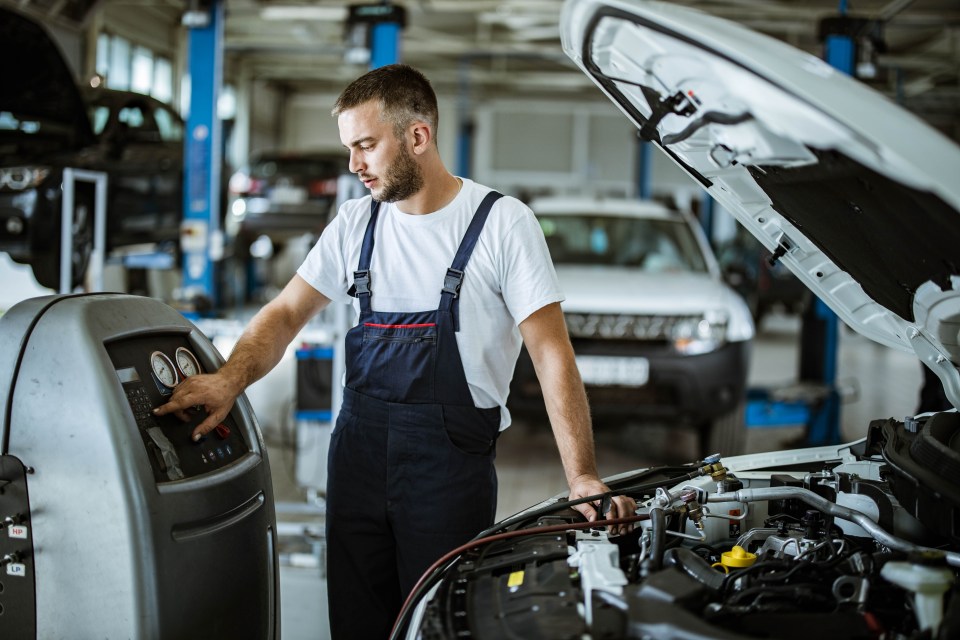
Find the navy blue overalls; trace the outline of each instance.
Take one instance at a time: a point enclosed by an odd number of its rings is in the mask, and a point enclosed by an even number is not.
[[[493,464],[500,421],[500,408],[481,409],[474,406],[457,346],[458,299],[463,273],[490,210],[501,194],[491,191],[477,209],[444,280],[439,307],[435,311],[409,312],[372,311],[370,268],[379,203],[373,202],[352,290],[360,301],[359,323],[346,334],[346,382],[343,401],[329,447],[326,529],[327,539],[328,597],[332,637],[336,639],[386,639],[406,596],[424,571],[446,552],[466,542],[493,523],[496,507],[497,481]]]

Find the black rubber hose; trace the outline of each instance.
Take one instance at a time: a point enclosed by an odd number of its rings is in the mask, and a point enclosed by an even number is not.
[[[650,518],[645,514],[621,518],[601,520],[590,522],[585,521],[558,525],[542,526],[510,531],[475,539],[448,552],[437,560],[425,571],[406,598],[392,629],[389,640],[397,640],[404,636],[411,615],[418,600],[443,577],[445,572],[450,569],[462,553],[497,541],[537,535],[545,533],[558,533],[576,530],[607,527],[638,522]]]
[[[650,509],[651,542],[649,569],[653,571],[660,571],[663,567],[663,560],[666,543],[666,517],[662,508]]]
[[[682,570],[688,575],[707,587],[714,591],[719,591],[724,581],[725,575],[712,567],[709,562],[689,549],[682,547],[668,549],[664,554],[665,566],[674,566]]]

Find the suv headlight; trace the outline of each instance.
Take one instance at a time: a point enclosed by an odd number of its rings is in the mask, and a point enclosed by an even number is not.
[[[720,314],[707,314],[700,317],[688,317],[679,319],[671,325],[669,332],[674,348],[677,352],[686,355],[696,355],[712,352],[723,346],[726,340],[727,326],[727,318]]]
[[[50,173],[50,167],[34,166],[23,166],[21,167],[10,167],[0,168],[0,189],[7,189],[15,191],[20,191],[39,186]]]

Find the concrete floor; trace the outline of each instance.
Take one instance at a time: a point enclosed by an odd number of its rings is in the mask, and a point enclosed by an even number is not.
[[[324,444],[330,427],[318,424],[296,425],[291,418],[295,380],[295,364],[291,356],[248,391],[269,448],[282,544],[281,594],[282,636],[284,640],[327,639],[326,585],[322,561],[322,499]],[[882,347],[842,327],[839,345],[838,383],[844,397],[841,414],[843,440],[851,440],[863,436],[871,419],[908,415],[916,408],[922,379],[920,365],[913,355]],[[517,423],[505,432],[499,441],[497,464],[500,486],[498,520],[565,490],[564,476],[549,426],[543,423]],[[692,433],[665,425],[625,423],[596,429],[597,457],[602,477],[666,462],[687,462],[696,459],[696,441]],[[797,371],[799,318],[774,314],[765,320],[754,344],[749,385],[753,387],[774,388],[793,383]],[[0,312],[25,298],[53,293],[37,286],[28,270],[0,253]],[[747,452],[777,450],[803,436],[802,426],[748,429]],[[232,336],[238,335],[252,310],[238,310],[235,317],[216,324],[219,335],[214,341],[222,353],[229,353]]]

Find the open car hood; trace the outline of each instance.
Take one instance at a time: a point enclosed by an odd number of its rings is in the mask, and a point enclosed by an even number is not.
[[[657,145],[731,213],[852,328],[879,343],[914,352],[939,376],[954,407],[960,402],[960,147],[905,110],[820,60],[779,41],[698,11],[665,3],[637,0],[567,0],[560,20],[564,51],[637,126],[642,137]]]
[[[0,112],[7,112],[11,115],[5,117],[8,123],[14,123],[24,132],[45,135],[49,126],[53,128],[52,134],[65,137],[77,148],[92,143],[94,139],[84,103],[73,75],[63,57],[59,47],[39,24],[15,11],[0,6],[0,58],[5,61],[3,87],[0,91]],[[34,131],[38,126],[42,131]]]

